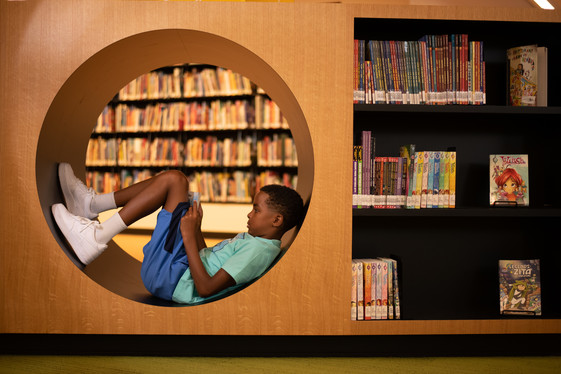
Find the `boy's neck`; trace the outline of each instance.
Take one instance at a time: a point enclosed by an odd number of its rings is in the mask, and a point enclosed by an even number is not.
[[[268,234],[257,236],[255,237],[259,237],[264,239],[273,240],[281,240],[283,233],[275,232],[277,233],[269,234]]]

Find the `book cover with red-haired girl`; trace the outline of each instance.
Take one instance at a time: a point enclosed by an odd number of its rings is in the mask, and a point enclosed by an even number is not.
[[[494,154],[490,156],[490,206],[529,206],[529,183],[528,154],[516,154],[506,155]]]

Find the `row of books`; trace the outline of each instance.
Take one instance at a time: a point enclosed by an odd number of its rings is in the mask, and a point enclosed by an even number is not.
[[[214,136],[208,136],[204,138],[196,137],[188,139],[185,144],[176,138],[111,138],[107,139],[100,137],[90,139],[87,150],[86,159],[86,165],[91,167],[100,166],[153,166],[162,167],[166,166],[211,167],[247,167],[252,165],[252,157],[256,154],[256,165],[262,167],[298,167],[296,149],[293,139],[285,134],[275,134],[271,136],[267,135],[256,141],[251,136],[220,139]]]
[[[224,101],[215,100],[211,102],[182,102],[149,104],[143,107],[134,106],[125,104],[118,104],[115,108],[107,107],[98,119],[95,131],[99,133],[128,132],[180,131],[202,130],[246,129],[255,125],[254,106],[247,100]]]
[[[399,157],[376,156],[375,149],[375,138],[370,131],[363,131],[361,135],[361,144],[353,146],[353,208],[406,208],[410,209],[433,208],[455,208],[456,202],[456,150],[438,151],[416,151],[414,144],[401,147]]]
[[[483,41],[468,41],[468,34],[453,34],[449,35],[426,35],[416,41],[398,41],[394,40],[384,41],[354,39],[354,103],[377,104],[416,104],[443,105],[447,104],[476,105],[486,104],[485,67]]]
[[[216,173],[204,172],[196,172],[189,175],[191,192],[199,192],[202,202],[225,202],[250,203],[255,191],[268,184],[280,184],[295,188],[297,183],[297,176],[286,173],[279,173],[271,171],[266,171],[257,174],[241,171],[236,171],[231,173],[225,172]],[[124,169],[119,172],[110,172],[88,171],[86,175],[86,184],[99,193],[106,193],[118,190],[147,179],[153,176],[156,172],[146,169]]]
[[[398,265],[396,260],[390,258],[352,259],[351,316],[351,320],[378,320],[401,319],[399,289]]]
[[[248,136],[242,139],[235,140],[230,138],[220,140],[213,136],[208,136],[204,138],[197,137],[187,140],[184,151],[184,165],[193,167],[204,166],[237,166],[239,167],[250,166],[252,162],[251,158],[252,138]]]
[[[181,102],[149,104],[143,107],[124,104],[118,104],[114,107],[110,105],[106,106],[98,118],[94,133],[137,132],[176,131],[206,131],[256,129],[288,129],[288,124],[277,105],[270,99],[259,97],[254,103],[247,100],[214,100],[210,102]],[[258,120],[256,121],[256,108]]]
[[[144,74],[133,80],[119,91],[118,98],[123,101],[136,100],[201,97],[243,95],[252,94],[253,88],[250,80],[243,76],[230,70],[219,67],[210,67],[202,68],[190,66],[184,67],[174,67],[171,73],[164,70],[159,70]]]
[[[289,167],[298,167],[298,161],[294,139],[285,134],[274,134],[271,136],[267,135],[257,141],[256,147],[257,165],[263,167],[278,167],[282,166]]]

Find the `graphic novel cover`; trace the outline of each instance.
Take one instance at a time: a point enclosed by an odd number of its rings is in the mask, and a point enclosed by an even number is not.
[[[492,154],[490,157],[490,206],[529,206],[529,167],[527,154],[514,154],[508,155]]]
[[[507,49],[507,55],[509,70],[509,103],[513,106],[536,106],[536,100],[538,88],[537,84],[538,82],[538,50],[537,45],[529,45]]]
[[[531,260],[499,260],[500,311],[501,314],[513,314],[537,316],[541,315],[541,297],[540,274],[540,262],[538,258]]]

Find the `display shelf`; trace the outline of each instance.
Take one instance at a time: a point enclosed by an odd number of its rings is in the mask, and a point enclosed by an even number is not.
[[[375,156],[399,156],[399,146],[415,143],[417,151],[439,151],[452,147],[457,153],[456,209],[379,209],[371,208],[353,209],[352,258],[392,257],[399,262],[401,321],[352,321],[352,332],[356,334],[522,333],[560,331],[561,305],[556,299],[555,290],[561,286],[555,265],[561,261],[561,256],[550,243],[555,242],[555,234],[561,222],[561,202],[553,187],[561,182],[560,174],[555,172],[558,146],[561,131],[555,124],[561,120],[561,102],[558,90],[550,89],[560,76],[551,66],[561,51],[561,43],[552,36],[558,24],[540,23],[524,24],[515,22],[377,19],[355,18],[355,39],[376,40],[416,40],[425,34],[467,33],[471,39],[484,41],[487,68],[487,105],[464,105],[354,104],[354,142],[358,145],[362,131],[371,130],[376,140]],[[547,46],[550,52],[548,107],[512,107],[506,105],[506,50],[511,47],[532,43]],[[543,311],[540,317],[503,317],[499,313],[498,259],[541,259],[541,274]],[[489,154],[528,154],[530,169],[530,206],[514,208],[489,207]],[[515,31],[524,26],[526,31],[522,37]],[[499,28],[505,32],[499,36],[490,31]]]
[[[363,209],[353,208],[353,217],[451,217],[479,217],[483,218],[488,217],[531,217],[542,217],[561,218],[561,209],[552,207],[536,208],[521,207],[517,208],[509,208],[505,207],[497,208],[492,207],[470,208],[457,207],[452,209],[441,209],[437,208],[431,209],[385,209],[365,208]]]

